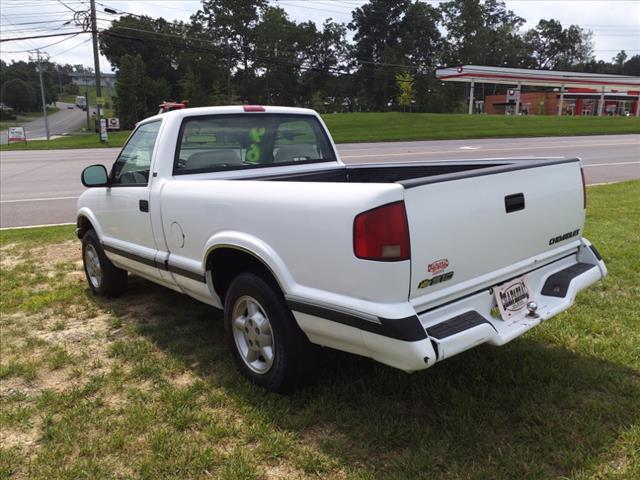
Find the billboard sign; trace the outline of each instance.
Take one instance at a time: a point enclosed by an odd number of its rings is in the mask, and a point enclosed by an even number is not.
[[[19,126],[17,127],[8,127],[8,143],[14,143],[25,142],[27,141],[25,132],[24,127]]]
[[[100,122],[100,137],[101,141],[108,141],[107,124],[107,120],[101,117]]]
[[[107,128],[110,130],[119,130],[120,128],[119,118],[108,118],[107,121]]]

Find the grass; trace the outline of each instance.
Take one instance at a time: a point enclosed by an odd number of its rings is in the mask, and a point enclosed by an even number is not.
[[[392,141],[482,138],[557,136],[608,134],[640,133],[640,117],[577,117],[484,115],[401,113],[392,113],[369,113],[324,115],[323,117],[336,143]]]
[[[43,117],[42,111],[36,111],[32,112],[27,112],[18,114],[15,119],[11,120],[7,120],[0,122],[0,130],[5,130],[9,128],[9,127],[18,126],[31,121],[38,118]],[[48,114],[50,115],[59,111],[59,108],[55,107],[48,106],[47,109]]]
[[[8,145],[0,145],[0,151],[27,150],[67,149],[94,148],[98,148],[121,147],[131,133],[130,131],[122,131],[114,132],[110,131],[108,134],[109,138],[108,142],[101,142],[98,133],[86,133],[70,135],[48,141],[44,140],[39,140],[29,141],[25,143],[19,143]]]
[[[510,478],[640,479],[640,238],[640,180],[613,185],[590,187],[586,234],[599,248],[609,267],[609,277],[579,295],[576,306],[502,348],[479,347],[412,376],[361,358],[337,353],[327,354],[317,384],[286,397],[267,394],[247,383],[236,371],[224,344],[220,312],[174,292],[133,277],[127,295],[108,302],[89,295],[80,268],[80,252],[71,227],[0,231],[2,282],[1,286],[0,429],[0,478],[200,478],[245,479],[282,478],[399,479],[419,478],[460,479]]]
[[[554,136],[640,133],[640,117],[575,117],[479,115],[402,113],[381,113],[328,114],[323,117],[336,143],[422,140]],[[23,144],[0,147],[4,150],[103,147],[107,146],[120,147],[130,132],[119,132],[106,144],[99,143],[98,137],[73,137],[57,139],[49,141],[34,141]]]

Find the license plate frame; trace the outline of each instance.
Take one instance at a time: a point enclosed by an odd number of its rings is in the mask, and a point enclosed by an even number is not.
[[[526,276],[522,276],[493,287],[494,297],[503,320],[507,320],[520,314],[526,307],[532,297],[530,288]]]

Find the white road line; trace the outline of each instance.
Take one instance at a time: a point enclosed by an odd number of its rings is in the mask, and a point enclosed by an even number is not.
[[[60,223],[56,224],[46,224],[36,225],[24,226],[8,227],[4,227],[0,228],[0,231],[19,229],[28,229],[44,227],[63,226],[75,225],[75,223]]]
[[[364,155],[341,155],[342,159],[355,158],[384,157],[418,155],[427,155],[451,153],[461,153],[459,149],[453,150],[427,151],[391,153]],[[555,145],[548,146],[544,146],[513,147],[505,148],[499,148],[485,149],[473,152],[474,153],[480,153],[504,151],[525,150],[552,149],[560,147]],[[617,143],[619,144],[604,143],[578,144],[564,145],[560,148],[572,148],[595,147],[610,147],[613,145],[636,145],[640,146],[640,143],[636,142],[630,142],[628,143]]]
[[[0,201],[0,203],[18,203],[27,202],[48,201],[63,200],[76,199],[80,197],[76,196],[70,196],[68,197],[60,197],[38,198],[21,199],[11,200],[4,200]]]
[[[587,187],[598,186],[616,184],[622,182],[626,180],[620,180],[622,181],[617,181],[605,182],[599,183],[587,184]]]
[[[379,142],[380,146],[372,147],[341,148],[341,144],[336,144],[339,151],[347,152],[373,150],[379,150],[382,148],[398,148],[391,145],[394,143],[418,143],[441,142],[446,142],[449,140],[426,140],[412,141],[387,142]],[[640,145],[640,143],[636,142],[630,143],[626,142],[620,143],[582,143],[580,146],[588,147],[593,145],[597,146],[606,145],[614,146],[625,145]],[[575,145],[564,143],[552,143],[546,144],[545,148],[561,148],[566,146],[571,147]],[[517,148],[540,148],[536,146],[541,142],[528,142],[520,144]],[[509,138],[507,137],[498,139],[494,138],[490,138],[486,140],[501,140],[505,141],[514,140],[514,138]],[[409,145],[405,145],[400,148],[413,148]],[[457,146],[453,145],[449,148],[454,148]],[[531,138],[535,141],[535,136]],[[479,148],[483,148],[482,144]]]
[[[583,167],[593,167],[612,166],[618,166],[625,165],[640,164],[640,161],[634,161],[636,162],[631,161],[633,162],[621,162],[611,163],[591,164],[584,164]]]

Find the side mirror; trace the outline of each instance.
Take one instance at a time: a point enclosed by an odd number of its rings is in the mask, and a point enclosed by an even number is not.
[[[104,187],[109,186],[109,181],[108,174],[106,168],[102,165],[96,164],[85,168],[82,173],[81,177],[81,181],[84,186],[89,188],[94,187]]]

